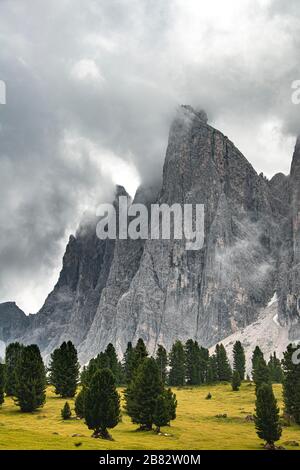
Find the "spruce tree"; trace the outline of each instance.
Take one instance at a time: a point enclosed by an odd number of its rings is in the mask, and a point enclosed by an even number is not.
[[[154,409],[153,422],[156,427],[156,432],[160,434],[160,429],[162,426],[166,426],[169,422],[169,414],[168,403],[166,397],[163,395],[159,395],[156,399],[155,407]]]
[[[280,424],[279,417],[279,409],[272,388],[271,384],[262,383],[257,392],[255,415],[254,417],[257,434],[259,438],[265,440],[268,445],[272,448],[274,448],[274,443],[280,439],[282,431]]]
[[[177,403],[176,394],[172,392],[171,388],[169,388],[164,391],[164,396],[166,400],[168,411],[168,423],[170,426],[170,421],[174,420],[176,419],[176,415]]]
[[[215,351],[217,363],[218,376],[218,380],[221,381],[225,381],[229,382],[231,381],[232,373],[230,365],[225,348],[222,344],[216,346],[216,350]]]
[[[185,361],[186,381],[188,385],[196,385],[200,384],[200,349],[197,342],[190,339],[185,343]]]
[[[232,386],[232,390],[234,391],[238,391],[241,384],[241,381],[240,376],[238,370],[234,370],[233,372],[232,379],[232,383],[231,381]]]
[[[270,380],[269,371],[268,367],[263,357],[260,356],[255,363],[255,366],[253,370],[253,380],[255,384],[256,388],[256,395],[258,390],[262,384],[270,384]]]
[[[156,361],[159,369],[160,377],[162,381],[164,384],[166,383],[167,371],[168,357],[166,349],[161,345],[158,345],[158,347],[156,353]]]
[[[107,357],[108,364],[108,368],[111,370],[115,377],[117,386],[118,385],[120,385],[122,380],[122,372],[120,363],[119,363],[117,355],[114,347],[110,342],[107,347],[105,351],[105,353]]]
[[[84,413],[85,421],[89,429],[93,430],[93,436],[105,439],[111,439],[108,429],[113,428],[118,424],[120,417],[120,398],[116,388],[114,376],[110,369],[101,369],[96,371],[92,377],[88,386],[84,394]]]
[[[69,420],[71,418],[72,414],[70,406],[68,402],[65,402],[65,404],[61,411],[61,416],[63,420]]]
[[[199,382],[200,384],[208,382],[207,381],[208,372],[209,358],[209,352],[208,348],[200,347],[199,354],[199,377],[200,381]]]
[[[123,366],[124,378],[127,385],[131,382],[133,376],[134,368],[134,350],[131,342],[128,342],[126,350],[124,355],[123,362]]]
[[[5,380],[5,365],[1,363],[0,364],[0,407],[4,402],[4,398]]]
[[[233,369],[237,371],[238,371],[241,380],[243,381],[245,377],[245,364],[246,362],[244,349],[240,341],[236,341],[233,348]]]
[[[55,388],[55,393],[63,398],[75,396],[79,377],[79,364],[77,356],[77,350],[71,341],[63,342],[60,348],[55,349],[51,355],[51,360],[49,369],[50,373],[50,382]]]
[[[154,413],[158,396],[162,395],[164,390],[156,360],[152,358],[146,358],[141,363],[133,378],[131,383],[125,392],[126,408],[128,414],[131,418],[133,423],[139,424],[141,429],[149,430],[152,429]]]
[[[297,355],[298,347],[291,344],[289,344],[286,351],[284,353],[284,357],[282,362],[283,368],[284,377],[283,382],[283,393],[285,409],[285,412],[290,415],[294,419],[297,424],[300,424],[300,365],[296,359],[295,355]]]
[[[46,376],[44,364],[39,349],[37,345],[28,345],[30,346],[23,347],[20,360],[17,371],[16,398],[16,403],[20,408],[22,412],[31,412],[36,410],[44,405],[46,397]]]
[[[218,382],[218,371],[217,358],[215,354],[213,354],[213,355],[209,357],[207,375],[207,380],[206,380],[208,384],[212,384]]]
[[[148,353],[145,345],[143,339],[139,338],[136,345],[134,349],[133,362],[133,374],[135,374],[135,373],[141,364],[148,355]]]
[[[252,379],[253,377],[254,370],[255,368],[258,360],[265,357],[264,356],[261,350],[258,346],[256,346],[253,352],[252,357]]]
[[[75,401],[75,413],[77,417],[81,419],[84,418],[84,411],[85,393],[85,388],[82,388],[78,394],[77,395]]]
[[[6,374],[5,391],[7,396],[15,396],[16,392],[17,376],[17,371],[19,364],[23,347],[19,342],[15,342],[9,344],[6,348],[5,356]]]
[[[282,383],[283,381],[283,373],[281,365],[281,361],[277,358],[276,353],[275,351],[270,357],[270,359],[268,363],[269,373],[270,379],[272,383]]]
[[[178,339],[173,345],[170,354],[169,364],[170,364],[169,380],[169,384],[173,386],[181,386],[185,385],[185,373],[186,375],[185,366],[185,353],[184,348],[181,342]]]

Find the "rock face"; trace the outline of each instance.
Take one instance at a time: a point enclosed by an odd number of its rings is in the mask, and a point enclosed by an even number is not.
[[[123,351],[129,338],[135,342],[141,336],[152,353],[159,342],[169,348],[175,339],[195,338],[204,346],[210,345],[234,331],[244,327],[256,319],[259,309],[267,303],[275,289],[275,255],[278,231],[273,218],[270,187],[263,177],[258,176],[252,167],[238,150],[224,135],[207,124],[202,114],[195,113],[189,108],[183,108],[171,127],[163,175],[163,182],[158,202],[171,205],[175,203],[202,203],[205,207],[205,243],[203,249],[198,251],[186,251],[184,241],[146,240],[139,267],[127,291],[121,296],[110,315],[113,320],[109,338],[117,345],[119,352]],[[96,344],[103,348],[107,340],[99,328],[87,336],[85,348],[81,350],[82,359],[87,359],[89,350]],[[103,311],[107,310],[103,304]]]
[[[3,341],[5,343],[9,342],[20,335],[22,335],[26,329],[29,323],[29,319],[21,309],[19,309],[15,302],[7,302],[0,304],[0,341]]]
[[[30,317],[24,327],[9,338],[38,343],[46,356],[65,339],[71,339],[79,349],[80,361],[84,363],[112,342],[120,354],[125,350],[127,342],[143,338],[152,353],[159,343],[169,348],[176,339],[194,338],[205,346],[210,346],[257,321],[262,312],[276,291],[278,296],[278,321],[290,329],[290,337],[300,332],[299,312],[300,282],[300,140],[297,141],[290,177],[281,174],[275,175],[270,182],[262,175],[258,175],[250,164],[229,139],[208,124],[205,112],[196,112],[189,106],[182,106],[171,126],[162,182],[158,187],[138,189],[134,202],[145,203],[149,209],[152,203],[172,205],[176,203],[203,204],[205,209],[204,245],[199,251],[186,250],[186,240],[99,240],[96,235],[97,218],[86,219],[81,225],[75,237],[70,238],[63,261],[63,267],[57,284],[39,313]],[[126,195],[125,189],[119,187],[116,195]]]
[[[300,340],[300,139],[298,137],[292,161],[289,186],[289,211],[287,223],[284,232],[285,243],[284,243],[280,254],[279,279],[279,300],[280,304],[279,313],[279,317],[280,323],[289,326],[289,335],[292,340]]]

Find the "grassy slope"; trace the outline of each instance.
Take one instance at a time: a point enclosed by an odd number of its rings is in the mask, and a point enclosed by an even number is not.
[[[261,441],[257,438],[253,423],[245,422],[245,415],[253,413],[254,393],[254,387],[244,383],[239,392],[232,392],[230,385],[205,386],[192,388],[175,389],[178,400],[178,416],[171,426],[163,429],[169,436],[159,436],[151,432],[135,432],[136,426],[132,424],[128,416],[123,415],[122,422],[111,432],[115,440],[111,442],[91,438],[91,432],[85,425],[82,420],[73,419],[69,421],[61,421],[60,412],[65,400],[57,398],[49,389],[46,406],[34,414],[21,414],[10,398],[6,400],[0,411],[0,449],[76,449],[75,443],[82,443],[78,449],[197,449],[261,449]],[[284,427],[281,443],[288,440],[295,440],[300,441],[300,426]],[[275,384],[274,389],[281,407],[281,386]],[[215,414],[228,414],[228,419],[217,419]],[[214,397],[210,400],[204,400],[209,390]],[[81,434],[73,438],[72,434]],[[72,407],[73,400],[69,400]]]

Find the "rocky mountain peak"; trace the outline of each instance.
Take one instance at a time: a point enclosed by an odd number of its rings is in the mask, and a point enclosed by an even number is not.
[[[193,338],[204,346],[209,346],[255,322],[274,294],[278,294],[278,322],[300,326],[300,311],[299,266],[300,228],[300,139],[296,144],[290,178],[280,173],[270,180],[258,175],[250,163],[227,137],[207,123],[206,112],[184,105],[179,108],[170,129],[162,180],[151,187],[139,187],[134,200],[145,204],[158,203],[204,204],[205,213],[204,244],[200,250],[187,251],[184,240],[98,239],[96,232],[97,216],[81,224],[76,236],[70,238],[63,260],[62,270],[58,282],[38,314],[30,317],[29,322],[18,337],[12,329],[8,340],[19,339],[25,343],[37,342],[46,356],[64,340],[72,340],[78,348],[80,360],[84,363],[112,342],[121,356],[128,341],[135,342],[141,336],[152,354],[159,343],[169,349],[175,340]],[[129,197],[124,187],[118,185],[111,201],[118,212],[118,196]]]

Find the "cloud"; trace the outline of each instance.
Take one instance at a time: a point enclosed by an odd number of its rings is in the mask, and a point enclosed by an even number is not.
[[[288,172],[295,136],[299,130],[299,108],[291,103],[291,82],[300,78],[299,61],[299,37],[300,19],[299,2],[272,0],[208,1],[194,0],[96,0],[53,0],[45,6],[40,0],[1,0],[0,5],[0,79],[6,83],[7,105],[0,105],[0,267],[0,301],[15,299],[28,311],[37,310],[57,276],[65,243],[70,231],[74,231],[83,210],[111,196],[112,183],[129,183],[132,192],[140,180],[151,182],[161,175],[169,125],[177,105],[183,103],[206,109],[211,123],[219,127],[236,143],[258,171],[263,171],[269,176],[278,171]]]

